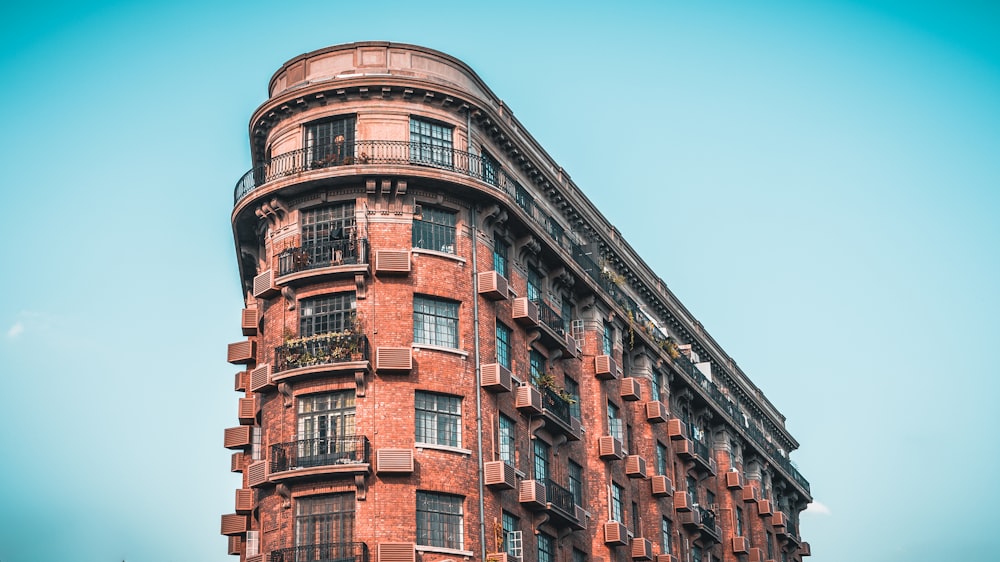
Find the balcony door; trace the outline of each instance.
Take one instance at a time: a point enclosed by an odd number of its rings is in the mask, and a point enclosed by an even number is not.
[[[295,562],[318,561],[349,560],[354,558],[353,545],[353,528],[355,508],[355,492],[333,494],[298,498],[295,502]]]
[[[361,452],[355,438],[355,397],[353,390],[305,396],[298,399],[298,467],[322,466],[360,460],[358,456]]]

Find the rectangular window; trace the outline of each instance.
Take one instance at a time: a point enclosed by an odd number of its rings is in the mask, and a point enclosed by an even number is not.
[[[355,509],[355,494],[351,492],[315,496],[308,496],[295,499],[294,534],[298,555],[307,560],[330,559],[338,559],[351,556],[350,548],[341,545],[350,544],[354,541],[353,528]],[[347,552],[338,552],[337,548],[346,548]]]
[[[414,218],[412,229],[412,247],[454,254],[455,250],[456,219],[458,214],[452,211],[422,205],[421,214]]]
[[[571,562],[586,562],[587,558],[586,553],[578,549],[574,548],[572,554]]]
[[[583,485],[582,466],[571,460],[568,463],[568,480],[569,490],[572,494],[575,505],[583,506]]]
[[[483,149],[482,152],[482,178],[485,182],[495,186],[499,186],[500,176],[500,166],[499,162]]]
[[[766,531],[766,541],[767,557],[770,561],[774,559],[773,535],[770,531]]]
[[[262,440],[262,431],[260,426],[251,426],[251,459],[255,461],[264,460]]]
[[[689,502],[692,505],[698,504],[699,500],[696,480],[692,476],[688,475],[686,478],[686,492],[688,496]]]
[[[419,391],[415,391],[415,440],[418,445],[423,444],[439,445],[460,448],[461,444],[461,398],[453,396]]]
[[[279,274],[284,275],[303,270],[349,263],[358,263],[365,257],[360,254],[356,233],[355,206],[353,202],[339,204],[300,211],[301,237],[301,247],[287,250],[279,254]]]
[[[670,554],[672,550],[671,545],[671,536],[672,532],[671,525],[671,521],[664,516],[661,520],[661,549],[664,554]]]
[[[520,185],[515,183],[515,199],[518,205],[530,215],[534,215],[533,211],[534,207],[534,198]]]
[[[554,538],[548,535],[540,532],[537,536],[538,538],[538,554],[537,558],[538,562],[554,562]]]
[[[572,306],[564,295],[561,302],[561,312],[562,330],[564,334],[571,334],[572,316]]]
[[[415,296],[413,312],[414,320],[414,342],[420,344],[434,345],[451,348],[458,348],[458,303],[427,297]]]
[[[453,156],[452,127],[415,117],[410,117],[410,157],[411,161],[438,166],[451,167],[453,162]]]
[[[667,475],[668,459],[668,451],[667,446],[657,440],[656,445],[656,473],[660,475]]]
[[[550,446],[540,439],[535,439],[533,449],[533,473],[535,480],[546,482],[549,477],[549,458]]]
[[[355,116],[346,116],[309,124],[305,127],[307,154],[306,160],[311,167],[319,167],[351,163],[353,161],[355,141]]]
[[[529,370],[532,384],[537,384],[538,380],[545,374],[545,358],[541,353],[535,350],[531,350],[529,354]]]
[[[667,402],[663,384],[664,378],[662,372],[655,369],[652,372],[651,385],[652,399],[655,401]]]
[[[741,506],[737,506],[735,510],[734,520],[735,526],[735,532],[736,536],[742,537],[744,532],[743,529],[744,529],[743,524],[744,519],[743,510]]]
[[[248,557],[257,555],[259,552],[259,531],[248,530],[246,536],[246,551],[245,555]]]
[[[499,419],[498,451],[500,459],[510,466],[516,466],[515,455],[515,438],[516,422],[507,416],[500,414]]]
[[[580,404],[580,388],[578,383],[573,379],[568,376],[564,378],[566,392],[571,398],[571,403],[569,407],[570,415],[579,419],[582,419]]]
[[[502,533],[503,551],[513,557],[520,558],[523,552],[521,540],[521,532],[519,528],[519,518],[506,511],[502,511]]]
[[[509,256],[510,245],[498,235],[494,233],[493,250],[493,264],[494,270],[502,275],[509,280],[508,254]]]
[[[541,288],[542,286],[542,276],[534,267],[527,267],[527,288],[526,295],[529,300],[536,303],[540,301],[542,296]]]
[[[417,544],[422,545],[461,550],[463,546],[463,497],[431,492],[417,491],[416,500],[416,528]]]
[[[297,457],[294,467],[326,466],[343,462],[363,462],[364,458],[359,453],[355,439],[355,394],[353,390],[345,390],[336,392],[302,396],[297,399],[297,433],[298,441],[295,453]]]
[[[638,532],[640,528],[640,516],[638,508],[638,504],[635,502],[631,502],[632,528],[634,532]]]
[[[511,355],[511,348],[512,330],[498,320],[496,323],[496,359],[498,363],[509,370],[512,368]]]
[[[624,488],[616,483],[612,483],[611,490],[610,520],[624,523],[624,509],[623,498]]]
[[[302,299],[299,303],[299,336],[304,337],[346,331],[353,328],[354,324],[356,304],[354,292],[343,292],[306,299]]]
[[[702,547],[695,545],[692,548],[692,562],[702,562]]]
[[[613,328],[611,324],[606,321],[603,326],[602,344],[603,350],[603,354],[610,356],[613,352]]]
[[[623,426],[619,408],[614,404],[608,401],[607,408],[608,428],[609,434],[624,443]]]

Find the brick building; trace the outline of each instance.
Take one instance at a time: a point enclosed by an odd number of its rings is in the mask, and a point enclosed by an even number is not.
[[[470,68],[448,55],[413,45],[367,42],[326,48],[291,59],[269,81],[269,98],[252,116],[249,129],[254,167],[237,182],[232,222],[246,304],[242,314],[243,340],[229,345],[228,360],[246,368],[235,375],[238,425],[225,430],[225,447],[234,450],[231,469],[243,475],[233,513],[221,516],[230,553],[248,561],[434,562],[449,560],[548,562],[655,560],[659,562],[799,561],[810,552],[798,533],[799,514],[810,500],[809,486],[787,458],[797,445],[779,413]]]

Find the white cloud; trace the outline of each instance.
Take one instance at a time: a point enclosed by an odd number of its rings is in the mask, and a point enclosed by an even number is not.
[[[824,504],[817,501],[813,501],[806,508],[805,512],[820,515],[831,515],[831,511],[829,507]]]
[[[9,328],[6,335],[10,338],[15,338],[21,334],[24,330],[24,326],[19,320]]]

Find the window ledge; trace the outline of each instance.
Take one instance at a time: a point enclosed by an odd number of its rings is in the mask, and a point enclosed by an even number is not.
[[[466,449],[444,445],[417,442],[414,447],[418,450],[429,449],[455,453],[471,456],[472,451]]]
[[[431,351],[435,351],[448,353],[462,356],[463,358],[467,358],[469,354],[465,351],[459,349],[429,344],[413,343],[412,346],[413,349],[421,349]]]
[[[412,254],[425,254],[429,256],[434,256],[452,260],[465,264],[466,260],[458,255],[448,252],[437,251],[428,249],[414,247],[412,250]]]
[[[440,547],[421,545],[415,545],[415,550],[419,552],[431,552],[449,554],[466,557],[470,557],[474,556],[474,552],[464,550]]]

